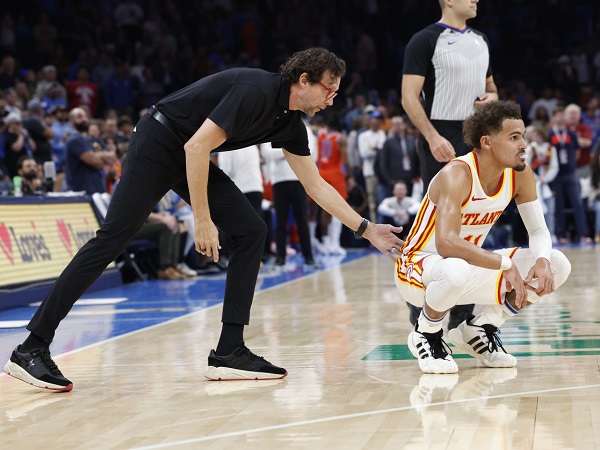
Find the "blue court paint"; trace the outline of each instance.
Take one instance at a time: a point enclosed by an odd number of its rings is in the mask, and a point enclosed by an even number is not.
[[[226,274],[222,273],[191,280],[164,281],[154,280],[129,284],[84,295],[81,300],[94,299],[93,302],[76,303],[71,311],[58,328],[51,352],[56,355],[154,325],[222,303]],[[260,291],[322,271],[370,255],[372,250],[349,250],[344,258],[325,257],[318,260],[322,267],[316,270],[303,267],[303,258],[298,255],[288,257],[286,265],[282,268],[267,264],[260,271],[256,290]],[[29,334],[25,328],[0,329],[0,355],[10,356],[11,351]],[[37,307],[29,306],[0,311],[0,321],[28,321],[35,312]],[[117,302],[110,300],[115,298],[128,300]],[[101,302],[104,297],[108,302]]]

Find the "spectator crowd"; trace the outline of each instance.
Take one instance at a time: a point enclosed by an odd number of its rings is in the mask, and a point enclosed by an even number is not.
[[[404,48],[413,32],[438,18],[419,1],[368,0],[333,1],[325,5],[317,1],[199,0],[158,1],[114,0],[104,2],[41,1],[11,3],[0,15],[0,195],[14,192],[17,177],[23,194],[69,190],[111,194],[118,179],[136,121],[161,97],[200,78],[231,67],[258,67],[273,71],[294,51],[311,46],[327,47],[346,60],[349,68],[333,107],[306,123],[315,159],[336,180],[342,179],[340,191],[357,211],[373,220],[401,225],[407,231],[422,195],[416,149],[418,133],[403,111],[399,96]],[[478,16],[471,24],[487,34],[500,98],[518,102],[526,122],[529,162],[535,173],[548,225],[556,242],[600,243],[600,6],[591,0],[575,2],[506,0],[502,2],[480,2]],[[342,248],[360,243],[292,189],[298,180],[270,174],[281,159],[275,148],[256,148],[256,173],[261,184],[250,189],[249,199],[269,217],[278,217],[264,260],[275,254],[278,265],[284,264],[289,245],[298,243],[307,264],[314,265],[313,253],[343,254]],[[208,264],[194,257],[189,205],[172,195],[162,201],[148,221],[144,236],[156,238],[161,255],[156,276],[170,280],[194,275]],[[522,226],[509,208],[490,236],[491,245],[523,244]],[[230,155],[217,162],[233,172],[237,156]],[[50,185],[44,172],[50,162],[58,176]],[[271,211],[276,204],[285,205],[285,214]],[[332,165],[331,148],[341,155]],[[288,220],[288,205],[294,210],[294,220]],[[219,269],[226,269],[226,256]]]

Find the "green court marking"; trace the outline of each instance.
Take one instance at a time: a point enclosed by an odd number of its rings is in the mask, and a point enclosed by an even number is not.
[[[543,323],[543,322],[534,326],[513,324],[513,329],[519,330],[520,332],[524,331],[529,332],[553,330],[571,330],[572,326],[569,324],[544,323]]]
[[[570,338],[574,337],[573,332],[557,332],[550,330],[546,330],[542,331],[538,331],[529,333],[528,332],[527,337],[532,338],[547,339]],[[524,333],[518,331],[512,332],[508,331],[504,331],[499,335],[503,342],[509,342],[509,340],[519,339],[520,340],[524,337]],[[592,335],[577,335],[578,338],[583,338],[590,337],[594,338],[599,335],[594,334]]]
[[[507,350],[515,357],[554,356],[573,356],[600,355],[600,338],[594,339],[580,339],[553,341],[551,340],[527,341],[522,341],[507,343],[504,345],[533,345],[538,346],[543,345],[550,346],[551,350],[545,351],[520,352]],[[376,361],[407,360],[414,359],[407,345],[380,345],[365,356],[361,360]],[[471,356],[463,353],[453,353],[453,359],[471,358]]]

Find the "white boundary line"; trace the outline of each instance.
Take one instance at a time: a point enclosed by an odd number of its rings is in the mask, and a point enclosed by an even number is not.
[[[111,342],[115,340],[140,333],[151,329],[169,324],[201,313],[223,304],[223,300],[222,300],[211,306],[205,307],[187,314],[136,330],[117,336],[111,337],[95,343],[91,344],[63,353],[53,356],[53,359],[60,357],[77,353],[81,351]],[[327,272],[339,266],[334,266],[328,268],[305,274],[297,278],[283,282],[267,288],[255,291],[255,295],[263,293],[271,290],[315,275],[323,272]],[[377,256],[377,253],[370,252],[365,254],[365,255],[348,262],[340,264],[340,267],[348,265],[374,255]],[[0,376],[7,375],[3,372],[0,372]]]
[[[29,320],[7,320],[3,321],[0,321],[0,329],[24,328],[29,322]]]
[[[128,300],[130,297],[107,297],[105,298],[96,298],[78,299],[76,303],[77,306],[86,306],[107,305],[111,305],[121,303]],[[30,307],[39,307],[42,302],[35,302],[28,305]]]
[[[418,408],[415,406],[405,406],[401,407],[370,411],[359,413],[335,416],[264,427],[256,428],[221,434],[188,439],[184,440],[141,447],[137,447],[131,450],[145,450],[165,448],[188,444],[210,441],[226,438],[296,427],[306,425],[310,425],[375,415],[393,413]],[[431,407],[485,400],[515,397],[579,389],[587,389],[600,387],[600,383],[591,385],[559,388],[514,393],[510,394],[478,397],[469,399],[463,399],[432,403],[428,405],[418,405],[419,409],[425,406]]]

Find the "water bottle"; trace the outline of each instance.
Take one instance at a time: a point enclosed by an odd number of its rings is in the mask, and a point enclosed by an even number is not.
[[[22,195],[22,178],[19,176],[15,176],[13,177],[14,195],[16,197],[21,197]]]

